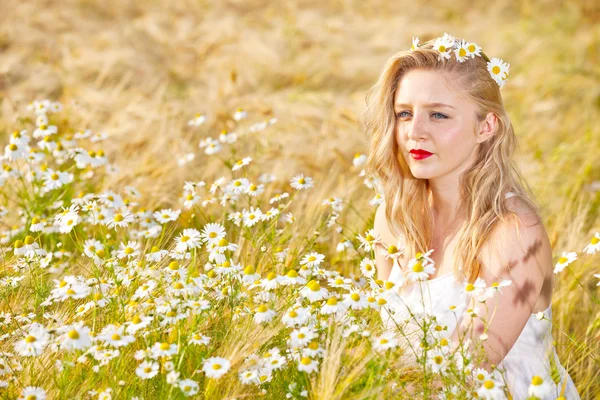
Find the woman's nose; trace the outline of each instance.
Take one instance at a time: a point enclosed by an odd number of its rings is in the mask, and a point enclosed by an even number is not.
[[[415,141],[421,139],[425,138],[427,135],[427,128],[425,123],[417,114],[408,124],[407,130],[408,132],[408,138]]]

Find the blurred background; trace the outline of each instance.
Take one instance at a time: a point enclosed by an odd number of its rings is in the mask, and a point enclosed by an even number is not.
[[[106,188],[118,190],[133,184],[154,205],[171,206],[185,181],[221,176],[224,165],[217,159],[203,154],[198,141],[236,127],[231,113],[242,107],[256,123],[277,117],[277,123],[256,135],[246,150],[260,168],[285,180],[300,171],[315,178],[314,208],[327,196],[357,193],[372,196],[354,172],[349,173],[354,153],[366,153],[368,140],[359,121],[367,91],[375,82],[386,60],[399,50],[410,48],[412,35],[424,41],[447,33],[479,44],[489,57],[499,57],[510,64],[509,81],[501,91],[520,144],[517,158],[543,209],[547,229],[557,257],[564,251],[580,251],[600,225],[598,213],[600,197],[600,3],[591,0],[561,1],[431,1],[427,2],[363,0],[315,1],[163,1],[96,0],[38,1],[1,0],[0,5],[0,142],[3,146],[31,101],[46,99],[60,101],[66,109],[61,115],[72,125],[110,136],[102,145],[111,162],[119,165],[120,171],[105,181]],[[600,315],[592,267],[598,272],[597,260],[595,266],[580,265],[573,276],[559,283],[555,298],[554,316],[557,327],[589,346],[585,351],[562,333],[555,333],[559,355],[583,393],[598,389]],[[187,124],[197,113],[207,114],[207,123],[197,128]],[[195,153],[195,158],[182,166],[179,162],[187,153]],[[369,218],[375,210],[363,202],[361,208]],[[584,293],[582,288],[596,294],[596,299]]]

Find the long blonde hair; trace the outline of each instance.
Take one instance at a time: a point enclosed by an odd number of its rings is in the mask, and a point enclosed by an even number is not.
[[[531,189],[521,174],[512,157],[517,147],[517,142],[510,119],[504,107],[499,88],[487,70],[488,57],[484,54],[459,63],[452,55],[450,60],[439,60],[437,51],[433,46],[433,39],[414,50],[400,51],[389,58],[375,85],[367,92],[366,99],[367,107],[363,115],[365,128],[370,144],[365,170],[366,174],[377,181],[386,203],[385,213],[390,231],[398,238],[401,231],[405,240],[405,253],[412,257],[418,252],[424,252],[430,249],[433,231],[434,214],[431,205],[431,191],[427,180],[414,178],[400,151],[394,133],[396,122],[394,111],[394,95],[402,77],[409,71],[415,69],[438,71],[452,78],[451,84],[477,106],[477,119],[482,122],[489,111],[498,117],[497,130],[492,137],[479,145],[475,163],[460,176],[460,200],[459,209],[465,210],[467,218],[457,232],[458,239],[453,258],[455,275],[472,283],[477,277],[481,267],[478,254],[498,222],[506,220],[507,215],[512,214],[518,218],[516,213],[508,209],[503,201],[508,191],[520,197],[541,221],[541,211]]]

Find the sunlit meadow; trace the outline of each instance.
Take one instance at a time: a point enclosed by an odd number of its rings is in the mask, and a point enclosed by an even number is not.
[[[422,334],[421,346],[410,349],[403,340],[406,325],[387,332],[379,314],[397,290],[394,283],[377,280],[374,262],[377,239],[372,230],[375,210],[381,199],[376,182],[362,173],[368,140],[359,123],[366,93],[390,54],[410,46],[411,36],[436,37],[446,32],[475,41],[486,51],[511,63],[511,77],[502,92],[520,143],[518,162],[541,203],[555,258],[556,285],[552,310],[557,353],[583,398],[600,397],[600,160],[599,11],[593,2],[543,2],[543,12],[531,2],[466,3],[453,1],[418,7],[410,2],[346,1],[314,2],[128,2],[114,1],[20,2],[9,0],[0,5],[0,343],[0,398],[125,399],[207,398],[342,399],[416,398],[497,398],[503,391],[502,376],[479,369],[478,343],[449,343],[448,334],[428,313],[416,313],[411,322]],[[417,282],[435,268],[424,254],[415,254],[406,278]],[[499,286],[464,288],[475,292],[484,308],[486,299],[501,294]],[[532,375],[531,393],[542,396],[548,384]],[[394,258],[399,250],[390,246],[385,253]]]

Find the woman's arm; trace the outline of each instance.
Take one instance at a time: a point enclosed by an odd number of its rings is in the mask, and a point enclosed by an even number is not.
[[[374,229],[377,234],[379,234],[382,240],[386,244],[395,243],[393,236],[389,230],[385,214],[385,200],[378,207],[375,217],[374,224]],[[377,269],[377,279],[386,280],[389,278],[393,265],[393,261],[380,254],[379,249],[376,249],[375,254],[375,261]]]
[[[507,279],[512,281],[511,285],[501,288],[502,292],[498,293],[484,304],[471,303],[471,307],[479,306],[479,317],[472,318],[465,316],[452,337],[455,341],[458,333],[469,336],[477,341],[484,332],[488,336],[483,345],[488,361],[481,366],[489,371],[500,363],[515,343],[531,315],[540,295],[544,281],[552,269],[552,259],[550,242],[542,223],[534,215],[527,215],[520,218],[509,218],[507,222],[499,223],[480,255],[481,269],[479,277],[486,281],[488,287],[493,283]]]

